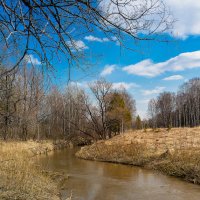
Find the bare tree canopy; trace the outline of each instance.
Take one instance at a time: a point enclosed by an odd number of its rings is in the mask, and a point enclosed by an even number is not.
[[[0,39],[3,50],[8,55],[12,56],[14,51],[18,55],[11,59],[13,63],[9,70],[16,68],[27,55],[37,54],[43,64],[48,67],[52,67],[51,59],[57,55],[63,54],[68,61],[78,61],[83,57],[84,44],[80,39],[89,32],[91,33],[97,29],[109,37],[111,40],[118,41],[123,44],[124,33],[132,37],[137,40],[153,40],[159,34],[171,28],[172,18],[162,0],[11,0],[1,0],[0,5]]]

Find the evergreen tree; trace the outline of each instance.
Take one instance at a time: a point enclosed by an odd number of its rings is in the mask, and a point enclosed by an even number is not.
[[[139,114],[136,118],[136,123],[135,121],[136,129],[140,130],[138,129],[142,129],[142,122],[140,117]]]

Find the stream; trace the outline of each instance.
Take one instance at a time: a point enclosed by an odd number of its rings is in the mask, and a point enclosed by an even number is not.
[[[92,161],[88,161],[76,158],[74,154],[79,149],[64,149],[66,150],[57,151],[48,155],[39,157],[40,164],[52,171],[65,173],[69,175],[69,178],[61,189],[61,193],[63,198],[69,197],[72,192],[73,200],[176,200],[200,200],[200,186],[185,182],[174,177],[166,176],[154,171],[132,166],[117,164]]]

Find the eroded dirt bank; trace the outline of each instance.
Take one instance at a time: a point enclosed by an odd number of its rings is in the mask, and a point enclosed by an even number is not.
[[[119,135],[111,139],[103,141],[99,141],[89,146],[82,147],[80,151],[76,153],[77,157],[85,159],[120,163],[141,166],[160,171],[166,174],[178,177],[193,183],[200,184],[200,127],[196,128],[179,128],[168,131],[166,129],[162,129],[155,131],[151,130],[143,131],[138,131],[128,132],[123,135]]]

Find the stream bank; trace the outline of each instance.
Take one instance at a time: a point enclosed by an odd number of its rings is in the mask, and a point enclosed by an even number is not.
[[[81,150],[76,153],[76,157],[84,159],[109,162],[126,164],[144,167],[150,169],[156,170],[168,175],[178,177],[185,180],[196,184],[200,184],[200,128],[198,127],[196,128],[178,128],[170,130],[160,129],[155,131],[151,130],[145,130],[128,132],[122,135],[119,135],[107,140],[99,141],[89,146],[82,147]]]
[[[28,141],[24,142],[18,141],[9,141],[5,142],[0,140],[0,199],[5,200],[11,200],[15,199],[26,200],[60,200],[58,185],[60,181],[57,180],[65,177],[55,173],[56,172],[48,172],[38,164],[35,163],[35,159],[38,155],[43,154],[47,155],[50,151],[52,152],[56,150],[65,148],[70,146],[70,143],[61,140],[57,141],[43,141]]]

